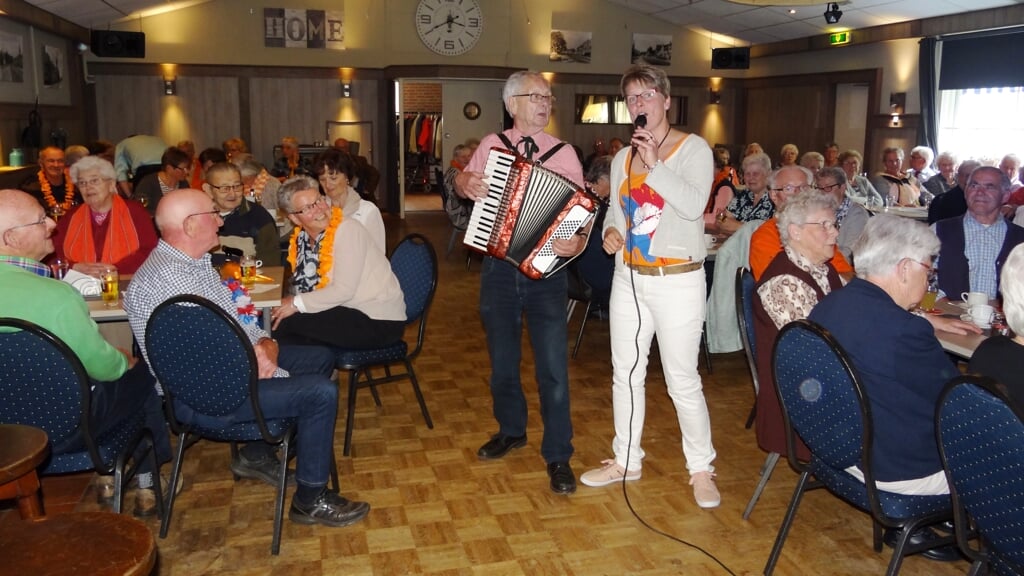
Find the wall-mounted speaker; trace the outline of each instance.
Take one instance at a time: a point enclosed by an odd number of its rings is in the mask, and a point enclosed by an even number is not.
[[[733,48],[717,48],[712,50],[711,69],[748,69],[750,65],[750,51],[749,47],[735,47]]]
[[[100,30],[92,30],[91,35],[91,50],[97,57],[141,58],[145,58],[145,34],[141,32],[135,32]]]

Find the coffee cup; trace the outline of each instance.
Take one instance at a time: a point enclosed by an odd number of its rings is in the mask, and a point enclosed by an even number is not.
[[[970,307],[977,305],[987,305],[989,301],[987,293],[973,291],[971,292],[963,292],[961,295],[961,299]]]
[[[704,240],[706,248],[711,248],[717,241],[717,237],[712,234],[704,233]]]
[[[972,321],[976,325],[982,328],[987,328],[991,326],[991,323],[994,316],[994,308],[987,304],[978,304],[970,307],[969,312]]]

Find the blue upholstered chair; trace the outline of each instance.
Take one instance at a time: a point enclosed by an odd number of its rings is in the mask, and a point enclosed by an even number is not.
[[[873,422],[868,398],[846,353],[827,331],[809,320],[798,320],[783,327],[776,340],[773,353],[773,371],[786,429],[789,462],[801,474],[765,569],[765,576],[771,576],[805,491],[821,487],[872,516],[875,552],[882,551],[882,527],[900,531],[887,572],[888,576],[897,575],[904,556],[952,542],[953,536],[938,539],[925,545],[912,546],[907,539],[918,529],[952,519],[952,504],[949,496],[911,496],[882,491],[875,484],[872,462]],[[804,441],[811,453],[810,462],[802,463],[795,457],[797,434]],[[855,465],[863,472],[863,483],[844,470]]]
[[[756,401],[760,386],[757,367],[756,354],[756,343],[754,329],[753,299],[756,282],[750,270],[746,268],[737,268],[735,292],[737,320],[744,352],[753,385],[755,401],[745,425],[748,430],[753,423],[756,415]],[[780,454],[776,452],[770,452],[767,456],[760,470],[758,483],[742,515],[743,520],[749,519],[757,502],[772,474],[780,458]]]
[[[936,409],[936,433],[945,472],[950,485],[959,547],[973,562],[971,574],[976,574],[985,564],[993,573],[1003,576],[1024,574],[1024,409],[1013,402],[993,380],[978,376],[963,376],[953,379],[945,388]],[[974,527],[981,543],[981,550],[972,549],[968,544],[969,537],[975,536],[969,526]]]
[[[252,343],[234,318],[210,301],[196,295],[181,295],[165,301],[156,308],[147,323],[145,336],[148,358],[165,395],[165,412],[172,431],[179,437],[174,459],[166,512],[161,523],[160,538],[166,537],[171,518],[185,450],[200,438],[231,442],[232,458],[237,454],[237,442],[261,441],[281,446],[279,481],[276,491],[274,524],[271,551],[275,556],[279,552],[287,471],[295,430],[295,420],[291,418],[264,419],[259,401],[258,366]],[[244,403],[252,403],[255,420],[213,428],[184,423],[175,416],[176,405],[186,406],[195,413],[215,418],[234,413]],[[332,467],[333,488],[338,489],[337,470]]]
[[[411,234],[403,239],[396,247],[390,258],[391,267],[398,280],[404,294],[407,319],[407,325],[417,326],[417,335],[415,345],[411,350],[405,339],[380,349],[358,350],[336,349],[336,368],[349,372],[349,380],[344,451],[345,456],[350,455],[357,389],[369,387],[377,406],[381,405],[375,385],[409,378],[428,429],[433,429],[433,423],[423,397],[413,366],[413,360],[417,357],[423,346],[428,312],[435,292],[438,274],[436,254],[428,239],[419,234]],[[402,373],[392,374],[391,367],[396,364],[403,364],[405,369]],[[383,369],[384,375],[374,376],[370,371],[375,368]]]
[[[63,444],[80,431],[85,444],[75,451],[56,452],[52,451],[41,471],[44,475],[94,470],[99,474],[115,476],[114,511],[120,513],[124,487],[137,470],[139,462],[127,463],[140,442],[147,447],[147,454],[153,469],[158,470],[151,433],[145,426],[144,416],[141,412],[114,425],[97,438],[91,416],[91,383],[81,361],[67,345],[51,332],[31,322],[10,318],[0,318],[0,423],[29,425],[45,430],[51,447]],[[158,513],[163,514],[159,481],[153,486],[158,498]]]

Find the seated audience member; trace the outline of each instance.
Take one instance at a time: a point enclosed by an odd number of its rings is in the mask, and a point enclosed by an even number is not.
[[[281,139],[281,146],[282,154],[274,163],[270,173],[281,181],[297,176],[303,175],[310,176],[312,175],[307,158],[303,158],[300,154],[298,141],[295,137],[287,136]]]
[[[836,225],[836,202],[834,196],[806,188],[786,202],[776,214],[783,249],[774,257],[757,284],[753,305],[755,337],[758,350],[770,351],[781,328],[787,323],[807,317],[813,307],[828,294],[842,287],[842,279],[829,261],[835,252],[838,229]],[[772,354],[766,352],[757,356],[757,367],[760,386],[757,397],[756,426],[758,445],[762,450],[784,455],[788,453],[781,409],[775,387],[772,369]],[[801,443],[799,457],[805,460],[810,456]],[[773,221],[764,225],[775,225]]]
[[[863,157],[857,150],[847,150],[839,155],[838,161],[847,178],[847,185],[846,194],[853,201],[867,208],[882,208],[885,204],[883,198],[868,179],[860,173]]]
[[[90,409],[93,435],[99,437],[130,415],[141,412],[145,413],[146,424],[152,432],[158,463],[170,460],[170,447],[161,405],[146,363],[116,349],[103,338],[80,294],[67,283],[50,278],[50,270],[42,261],[54,248],[51,236],[55,228],[54,222],[46,216],[42,207],[28,194],[15,190],[0,190],[0,283],[3,287],[3,296],[0,300],[0,317],[12,317],[32,322],[52,332],[68,345],[82,363],[93,387]],[[153,472],[148,460],[135,453],[141,468],[137,477],[140,489],[135,496],[135,515],[150,516],[156,509]],[[60,445],[50,447],[54,454],[82,449],[84,440],[78,435]],[[110,487],[106,494],[113,495],[113,477],[105,477],[99,483]]]
[[[763,148],[760,144],[756,142],[752,142],[745,147],[743,155],[744,160],[748,156],[755,154],[764,154]],[[770,167],[770,160],[769,165]]]
[[[907,172],[907,176],[916,179],[919,188],[927,180],[939,172],[932,166],[934,158],[934,151],[930,148],[926,146],[915,146],[911,151],[909,161],[910,167]]]
[[[958,165],[957,157],[952,152],[941,152],[936,159],[936,165],[938,169],[937,173],[921,183],[934,197],[938,197],[956,186],[956,173]]]
[[[813,175],[816,175],[824,166],[825,159],[823,155],[815,151],[811,151],[803,154],[800,160],[800,164],[799,165],[810,170]]]
[[[749,255],[750,269],[755,279],[759,281],[763,273],[779,253],[784,251],[776,216],[764,222],[751,236]],[[771,174],[768,180],[769,191],[777,212],[781,209],[790,198],[803,191],[812,188],[813,178],[809,170],[798,166],[782,167]],[[840,251],[833,245],[834,254],[830,262],[839,274],[848,277],[852,275],[853,270]]]
[[[139,202],[122,198],[117,192],[114,168],[108,161],[95,156],[88,156],[75,164],[70,171],[71,178],[82,193],[85,203],[76,207],[59,221],[54,239],[56,257],[68,261],[73,269],[88,275],[99,276],[108,265],[114,265],[121,274],[133,274],[156,246],[157,238],[151,216]]]
[[[375,197],[376,192],[380,179],[380,173],[375,167],[371,165],[366,157],[358,154],[353,148],[348,140],[344,138],[337,138],[334,143],[334,147],[350,155],[353,161],[353,176],[351,180],[351,185],[362,198],[372,202]]]
[[[449,168],[444,172],[442,184],[445,188],[444,209],[454,227],[458,230],[466,230],[470,218],[474,202],[456,195],[454,184],[455,178],[464,170],[472,156],[470,147],[460,143],[454,149]]]
[[[730,154],[728,149],[722,146],[716,146],[713,151],[716,172],[710,195],[704,211],[704,219],[705,227],[717,228],[719,214],[724,214],[728,206],[736,195],[736,191],[739,184],[739,176],[730,164]]]
[[[334,148],[323,151],[314,161],[312,168],[318,179],[321,187],[331,206],[341,208],[344,218],[351,218],[362,224],[381,253],[386,253],[385,227],[379,209],[372,202],[362,199],[351,185],[355,167],[353,157]]]
[[[845,193],[847,184],[845,171],[838,167],[826,167],[819,172],[815,179],[815,185],[820,191],[834,196],[837,202],[836,221],[839,227],[839,233],[837,244],[839,251],[847,261],[852,263],[852,246],[860,236],[863,229],[867,222],[869,215],[865,208],[851,200]]]
[[[244,187],[241,175],[237,167],[230,163],[224,162],[210,167],[207,171],[207,181],[202,187],[212,199],[223,221],[219,231],[221,244],[242,250],[246,254],[253,255],[267,266],[277,266],[281,264],[280,238],[275,220],[262,206],[248,201],[244,197]],[[224,257],[215,253],[213,261],[217,264],[223,263]]]
[[[18,188],[33,196],[43,207],[49,215],[58,219],[69,211],[75,206],[82,203],[81,192],[76,189],[67,166],[64,151],[59,148],[50,146],[42,149],[38,156],[39,171],[25,179]]]
[[[799,154],[799,148],[794,144],[788,143],[783,145],[780,151],[780,158],[779,167],[789,166],[793,166],[797,165]]]
[[[837,142],[830,142],[825,146],[824,157],[824,167],[837,167],[840,165],[839,156],[839,148]]]
[[[970,174],[977,168],[981,166],[981,162],[974,160],[965,160],[958,166],[956,173],[956,185],[941,196],[935,198],[929,206],[928,217],[928,223],[932,224],[938,221],[963,215],[967,210],[965,191]]]
[[[605,252],[602,246],[603,240],[600,234],[591,233],[588,237],[587,245],[582,254],[570,265],[575,265],[583,278],[592,289],[591,304],[591,314],[607,317],[615,262],[613,257]],[[590,230],[602,230],[608,207],[608,199],[610,195],[610,174],[611,156],[602,156],[594,160],[584,175],[588,188],[601,199],[601,204]]]
[[[731,182],[735,188],[740,185],[740,178],[737,172],[731,165],[731,155],[728,148],[721,146],[716,146],[713,150],[715,166],[715,171],[714,182],[717,183],[727,180]]]
[[[151,215],[155,215],[157,205],[163,195],[172,190],[189,187],[188,178],[188,173],[191,168],[191,161],[187,153],[176,147],[168,147],[161,158],[161,170],[147,175],[141,179],[134,191],[133,197],[143,204]]]
[[[1011,251],[1002,270],[1001,279],[1002,308],[1005,315],[1007,324],[1014,334],[1013,338],[996,334],[982,342],[975,351],[970,360],[969,372],[982,374],[994,378],[1005,386],[1014,400],[1020,405],[1024,407],[1024,247],[1018,246]]]
[[[238,167],[241,176],[246,198],[259,204],[269,211],[277,209],[277,193],[280,188],[281,184],[276,178],[271,177],[265,167],[254,159],[252,155],[246,152],[238,152],[232,155],[230,162]]]
[[[292,281],[296,294],[282,298],[282,304],[272,312],[273,328],[276,337],[283,342],[312,342],[352,349],[366,349],[389,345],[402,339],[406,317],[403,293],[387,259],[366,229],[356,218],[345,215],[339,206],[329,206],[321,195],[316,181],[305,176],[286,181],[279,192],[279,207],[287,211],[296,228],[291,237],[288,256],[293,274]]]
[[[185,153],[188,158],[188,163],[189,167],[186,179],[190,188],[201,189],[202,179],[202,167],[197,155],[195,145],[192,140],[181,140],[174,146],[178,149]]]
[[[608,156],[614,157],[617,152],[623,148],[624,144],[622,140],[618,137],[614,137],[608,140]],[[475,147],[472,147],[471,152],[471,156],[475,151]]]
[[[194,186],[195,189],[202,189],[202,184],[206,182],[206,172],[211,166],[228,161],[226,154],[221,149],[215,148],[208,148],[201,151],[197,158],[200,167],[199,184]]]
[[[1009,179],[997,167],[982,166],[972,172],[966,190],[967,212],[962,216],[936,222],[933,227],[942,244],[936,268],[940,290],[953,298],[967,291],[985,292],[992,298],[996,298],[999,290],[998,280],[1000,272],[1011,250],[1024,240],[1024,228],[1007,222],[1001,213],[1002,201],[1009,188]]]
[[[248,154],[249,150],[245,141],[239,137],[236,137],[225,140],[222,144],[221,149],[225,155],[226,161],[233,161],[238,154]]]
[[[210,252],[218,243],[219,212],[210,197],[197,190],[185,189],[170,192],[159,205],[156,218],[162,237],[157,247],[132,280],[123,298],[132,330],[144,356],[148,358],[145,337],[146,324],[156,307],[166,300],[181,294],[194,294],[210,300],[238,321],[254,347],[259,370],[259,399],[265,418],[293,418],[297,421],[296,464],[295,480],[297,487],[289,512],[290,521],[300,524],[321,524],[334,527],[350,525],[362,519],[369,511],[368,503],[351,501],[326,488],[333,459],[333,443],[338,401],[337,387],[329,378],[333,365],[333,355],[326,348],[307,346],[280,346],[259,328],[255,318],[239,311],[232,292],[221,280],[211,265]],[[279,474],[279,461],[272,446],[262,442],[251,442],[242,448],[230,466],[236,476],[261,480],[276,485]],[[184,406],[176,406],[176,415],[183,423],[219,427],[253,420],[251,406],[245,404],[235,413],[218,418],[196,414]]]
[[[83,145],[72,145],[65,148],[65,165],[69,167],[82,158],[89,155],[89,149]]]
[[[591,154],[587,155],[582,164],[583,164],[584,173],[596,158],[609,154],[608,153],[603,139],[597,137],[594,141]]]
[[[1016,154],[1011,153],[1004,156],[1000,162],[998,168],[1007,176],[1010,181],[1010,185],[1009,194],[1012,195],[1022,188],[1022,184],[1020,180],[1021,159]],[[1024,204],[1024,202],[1019,202],[1016,205]]]
[[[854,250],[858,276],[843,288],[828,295],[814,307],[808,318],[829,331],[849,356],[864,388],[873,418],[874,438],[872,449],[874,477],[880,490],[909,495],[941,495],[949,492],[936,443],[934,417],[936,404],[945,383],[959,372],[944,351],[929,321],[910,312],[919,303],[927,288],[931,264],[939,249],[939,240],[924,224],[889,214],[872,216]],[[959,559],[959,555],[953,547],[925,551],[925,557],[943,560]],[[911,536],[917,541],[926,542],[936,537],[929,528],[923,528]],[[845,471],[862,481],[863,476],[858,466],[852,466]],[[894,542],[896,534],[886,534],[886,543]]]
[[[114,155],[116,148],[114,144],[110,141],[101,139],[88,143],[89,155],[101,157],[114,165]]]
[[[913,180],[905,173],[901,171],[904,158],[904,153],[902,149],[897,147],[888,147],[883,150],[882,158],[884,167],[884,171],[877,173],[871,180],[872,184],[889,206],[919,206],[920,192],[915,180]]]
[[[767,192],[768,177],[771,172],[771,162],[769,157],[762,153],[754,153],[743,158],[742,165],[743,177],[747,188],[739,190],[724,212],[718,215],[718,226],[721,231],[731,234],[736,231],[746,222],[756,220],[768,220],[773,216],[775,208]]]

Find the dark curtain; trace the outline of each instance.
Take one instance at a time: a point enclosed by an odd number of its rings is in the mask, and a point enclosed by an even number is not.
[[[921,115],[917,137],[917,142],[936,151],[937,137],[937,103],[936,60],[937,42],[936,38],[924,38],[919,41],[919,84]]]

